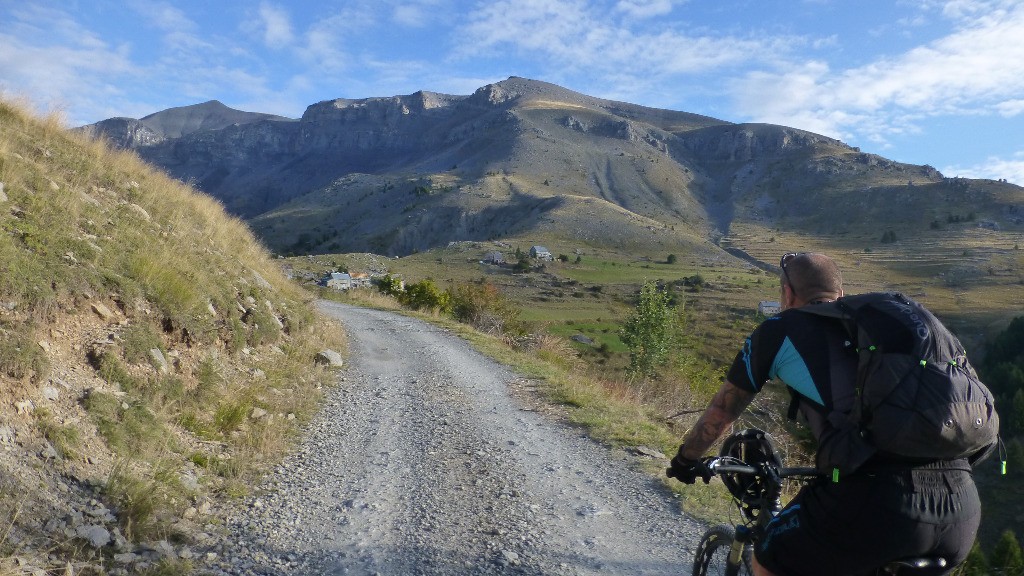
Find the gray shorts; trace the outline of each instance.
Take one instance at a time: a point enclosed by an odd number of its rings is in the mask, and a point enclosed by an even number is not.
[[[909,557],[940,556],[947,560],[947,568],[918,574],[947,574],[965,559],[974,543],[981,516],[980,503],[972,475],[965,463],[964,469],[926,468],[898,471],[861,472],[835,483],[823,480],[805,487],[768,526],[766,533],[755,549],[757,560],[770,571],[791,576],[849,575],[874,574],[876,569],[891,561]]]

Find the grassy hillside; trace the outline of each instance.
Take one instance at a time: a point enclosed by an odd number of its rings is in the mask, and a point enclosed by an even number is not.
[[[70,134],[57,117],[35,118],[13,101],[0,104],[0,467],[0,573],[14,566],[99,574],[105,557],[134,550],[137,543],[167,541],[176,546],[195,545],[216,502],[245,493],[253,478],[280,456],[295,431],[316,406],[320,389],[334,382],[331,372],[313,362],[322,348],[344,349],[342,335],[317,317],[308,294],[290,283],[242,222],[225,214],[220,204],[164,176],[128,154]]]

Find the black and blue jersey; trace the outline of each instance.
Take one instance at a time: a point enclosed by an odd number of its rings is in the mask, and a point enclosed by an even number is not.
[[[816,438],[821,438],[822,428],[829,417],[848,414],[854,403],[857,359],[845,330],[836,320],[791,310],[787,310],[762,322],[745,341],[727,375],[728,381],[737,387],[756,393],[771,381],[780,381],[797,393],[801,400],[801,411],[807,419]]]

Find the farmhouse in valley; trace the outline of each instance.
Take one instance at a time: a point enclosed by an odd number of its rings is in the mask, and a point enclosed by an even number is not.
[[[505,263],[505,259],[503,253],[499,251],[490,251],[485,254],[483,258],[483,262],[488,264],[492,264],[499,265]]]
[[[535,245],[530,248],[530,257],[540,260],[553,261],[553,257],[550,251],[545,247],[539,245]]]
[[[319,285],[341,291],[343,291],[354,288],[369,287],[371,284],[371,279],[368,273],[359,273],[331,272],[322,278],[318,283]]]

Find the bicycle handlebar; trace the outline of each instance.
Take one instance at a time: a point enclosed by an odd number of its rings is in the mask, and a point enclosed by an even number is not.
[[[733,473],[757,476],[763,475],[763,468],[752,466],[731,457],[719,457],[710,457],[704,460],[705,465],[715,474],[728,473]],[[821,471],[813,467],[772,467],[779,478],[796,477],[810,477],[822,475]]]

